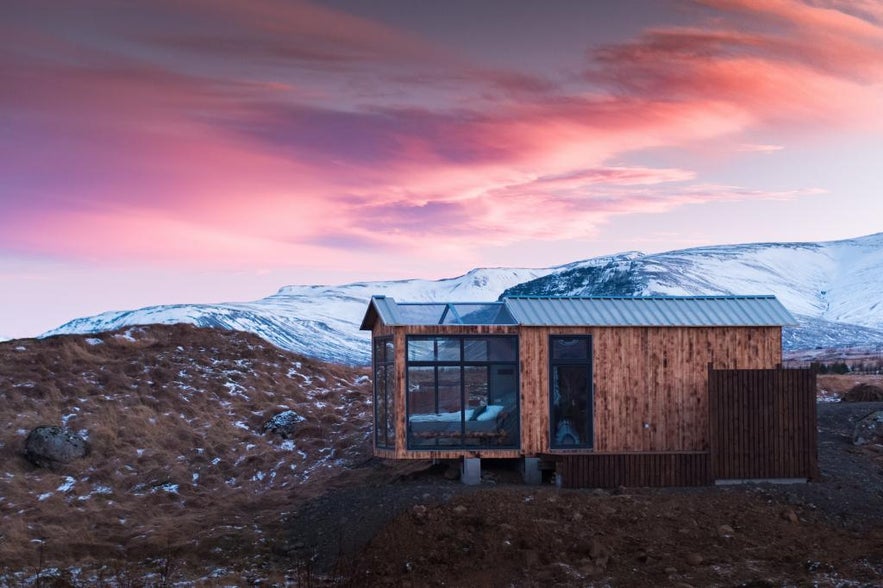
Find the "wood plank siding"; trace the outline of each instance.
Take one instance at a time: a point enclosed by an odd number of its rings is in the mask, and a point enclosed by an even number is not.
[[[473,326],[441,325],[388,327],[377,321],[372,328],[374,337],[394,335],[396,380],[395,401],[396,446],[394,451],[374,449],[377,456],[411,459],[454,458],[464,456],[491,457],[515,457],[568,452],[549,450],[549,335],[591,335],[593,350],[594,451],[600,453],[639,452],[703,452],[709,450],[708,363],[716,368],[741,369],[773,368],[781,363],[781,327],[538,327],[489,325]],[[521,438],[520,450],[489,450],[408,451],[406,447],[406,372],[405,341],[407,335],[519,335]]]
[[[552,455],[547,457],[556,462],[556,471],[562,488],[615,488],[620,486],[633,487],[706,486],[713,482],[708,452],[677,452],[673,453],[600,453],[577,455]]]
[[[571,328],[522,327],[520,340],[522,417],[522,448],[527,454],[552,452],[549,447],[549,335],[586,334],[593,336],[594,415],[594,450],[598,452],[663,452],[708,450],[708,362],[719,368],[772,368],[781,362],[781,327],[664,327]]]
[[[818,474],[817,454],[816,375],[813,370],[797,369],[747,370],[722,370],[712,369],[709,378],[710,417],[712,442],[711,455],[716,479],[816,478]]]

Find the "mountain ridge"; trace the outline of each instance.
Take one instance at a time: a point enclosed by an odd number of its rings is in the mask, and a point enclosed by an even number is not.
[[[460,276],[438,280],[413,279],[370,282],[361,281],[342,285],[291,285],[281,287],[274,295],[252,302],[152,306],[134,310],[113,311],[73,320],[40,336],[70,333],[96,333],[133,325],[181,323],[252,332],[282,348],[313,357],[353,365],[370,363],[368,334],[357,330],[371,295],[385,295],[411,302],[456,301],[493,301],[507,295],[612,296],[774,294],[801,322],[797,327],[785,327],[782,346],[791,354],[826,348],[864,348],[872,352],[883,351],[883,232],[862,237],[826,242],[775,242],[706,246],[649,254],[633,251],[595,257],[547,268],[475,268]]]

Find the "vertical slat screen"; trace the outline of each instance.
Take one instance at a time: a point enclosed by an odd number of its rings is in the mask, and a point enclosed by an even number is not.
[[[811,370],[793,369],[743,370],[721,370],[709,369],[709,414],[713,476],[718,479],[817,478],[816,404],[816,388],[815,373]]]

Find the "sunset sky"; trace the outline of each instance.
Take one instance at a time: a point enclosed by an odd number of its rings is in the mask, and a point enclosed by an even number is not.
[[[850,238],[883,230],[883,0],[564,0],[326,1],[220,0],[83,1],[3,0],[0,11],[0,337],[33,336],[80,315],[161,303],[260,299],[287,284],[454,276],[478,266],[543,267],[625,250],[655,252],[706,244]]]

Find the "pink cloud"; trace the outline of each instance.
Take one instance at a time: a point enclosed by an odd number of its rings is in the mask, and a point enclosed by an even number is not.
[[[645,150],[670,147],[685,149],[713,141],[725,142],[735,151],[766,153],[782,148],[780,144],[747,142],[746,136],[879,124],[882,31],[873,4],[862,4],[855,14],[793,1],[707,0],[719,15],[738,13],[755,25],[740,30],[721,21],[648,30],[636,39],[593,51],[585,79],[559,85],[535,72],[495,69],[454,57],[449,50],[387,25],[307,2],[196,2],[152,6],[144,30],[135,21],[88,42],[30,29],[17,29],[11,49],[0,54],[0,68],[10,83],[0,90],[0,109],[11,114],[0,148],[0,171],[13,189],[0,198],[0,243],[8,250],[84,258],[244,264],[328,263],[337,248],[377,251],[398,247],[440,257],[481,244],[499,245],[532,239],[555,240],[590,236],[616,215],[669,211],[689,203],[798,198],[811,190],[761,190],[711,184],[690,168],[626,164],[630,155]],[[166,31],[169,14],[180,24]]]
[[[783,150],[784,146],[780,145],[764,144],[742,144],[737,147],[739,151],[752,153],[771,153]]]

